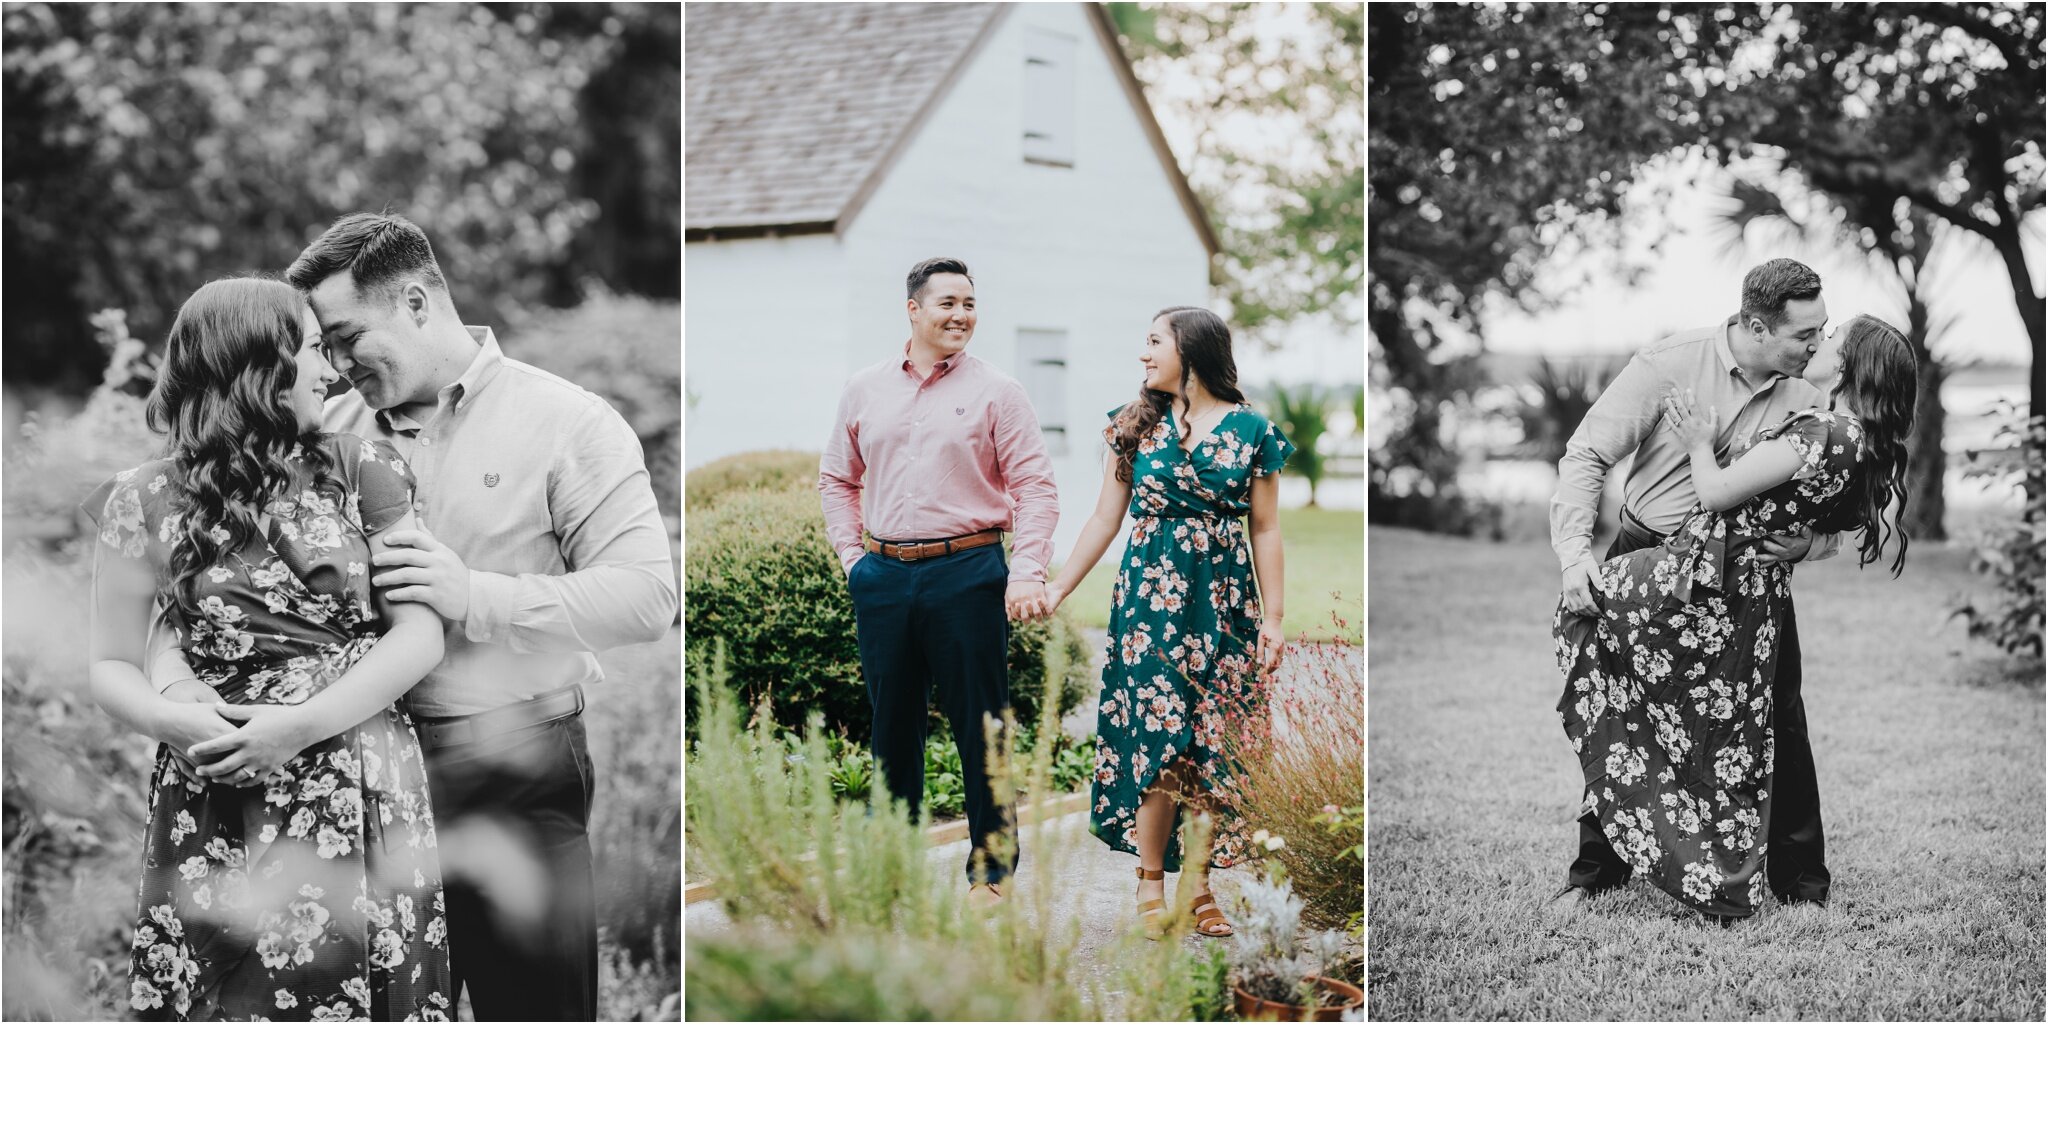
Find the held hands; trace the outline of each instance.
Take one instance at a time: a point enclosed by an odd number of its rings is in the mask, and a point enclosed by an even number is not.
[[[371,563],[381,571],[372,576],[372,585],[386,589],[389,600],[423,602],[448,621],[459,622],[466,619],[469,607],[470,571],[454,551],[436,540],[423,525],[411,529],[392,531],[384,540],[387,546],[401,548],[385,550],[372,556]]]
[[[188,782],[203,783],[206,779],[198,772],[199,764],[190,754],[194,746],[233,732],[235,727],[215,710],[215,705],[222,700],[214,688],[197,679],[186,679],[173,684],[162,692],[162,697],[175,705],[168,710],[166,720],[156,733],[170,751],[171,762],[179,774]]]
[[[1008,584],[1005,596],[1006,617],[1013,622],[1023,622],[1048,617],[1064,598],[1064,593],[1057,586],[1040,581],[1016,581]]]
[[[1667,388],[1665,395],[1665,413],[1682,448],[1690,452],[1705,448],[1711,453],[1712,442],[1717,430],[1717,411],[1711,407],[1700,409],[1692,389]]]
[[[221,703],[212,707],[221,718],[240,725],[224,734],[191,747],[191,755],[202,762],[197,771],[203,780],[240,787],[258,785],[267,775],[317,741],[301,705],[238,705]]]

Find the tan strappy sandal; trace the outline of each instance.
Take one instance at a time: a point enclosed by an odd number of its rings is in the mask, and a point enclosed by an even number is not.
[[[1165,902],[1163,895],[1161,899],[1149,901],[1139,901],[1137,905],[1137,915],[1146,937],[1151,940],[1161,940],[1166,927]],[[1144,882],[1164,882],[1165,874],[1164,869],[1148,870],[1140,866],[1136,870],[1141,889]]]
[[[1216,903],[1213,894],[1206,892],[1190,900],[1190,907],[1193,913],[1195,932],[1204,936],[1221,938],[1231,936],[1235,931]]]

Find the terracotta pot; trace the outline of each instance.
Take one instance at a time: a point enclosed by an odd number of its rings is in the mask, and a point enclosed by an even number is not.
[[[1266,1019],[1277,1021],[1310,1021],[1308,1007],[1265,1000],[1234,986],[1237,1015],[1243,1020]],[[1315,1008],[1313,1021],[1341,1021],[1346,1013],[1362,1006],[1364,998],[1362,989],[1337,979],[1313,976],[1304,978],[1320,985],[1323,990],[1344,997],[1338,1005]]]

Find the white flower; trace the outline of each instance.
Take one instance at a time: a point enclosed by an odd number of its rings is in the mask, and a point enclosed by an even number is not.
[[[297,997],[287,989],[279,988],[274,994],[275,1007],[279,1009],[294,1009],[299,1005]]]
[[[1263,841],[1263,846],[1267,852],[1276,852],[1285,848],[1286,844],[1284,838],[1274,834]]]

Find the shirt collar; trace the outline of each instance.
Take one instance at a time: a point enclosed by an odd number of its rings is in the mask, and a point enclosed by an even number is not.
[[[1740,312],[1730,316],[1715,335],[1715,349],[1721,369],[1730,373],[1753,390],[1763,389],[1786,377],[1781,373],[1753,377],[1736,362],[1728,341],[1729,329],[1740,323]]]
[[[473,401],[494,380],[505,360],[491,328],[465,325],[465,330],[479,346],[479,350],[461,376],[440,391],[431,407],[425,404],[408,404],[377,412],[386,429],[396,432],[417,432],[429,420],[445,410],[459,411]]]
[[[934,381],[955,369],[965,360],[967,354],[964,349],[934,364],[930,378]],[[910,357],[911,342],[906,340],[901,368],[906,373],[914,377],[920,377]]]

